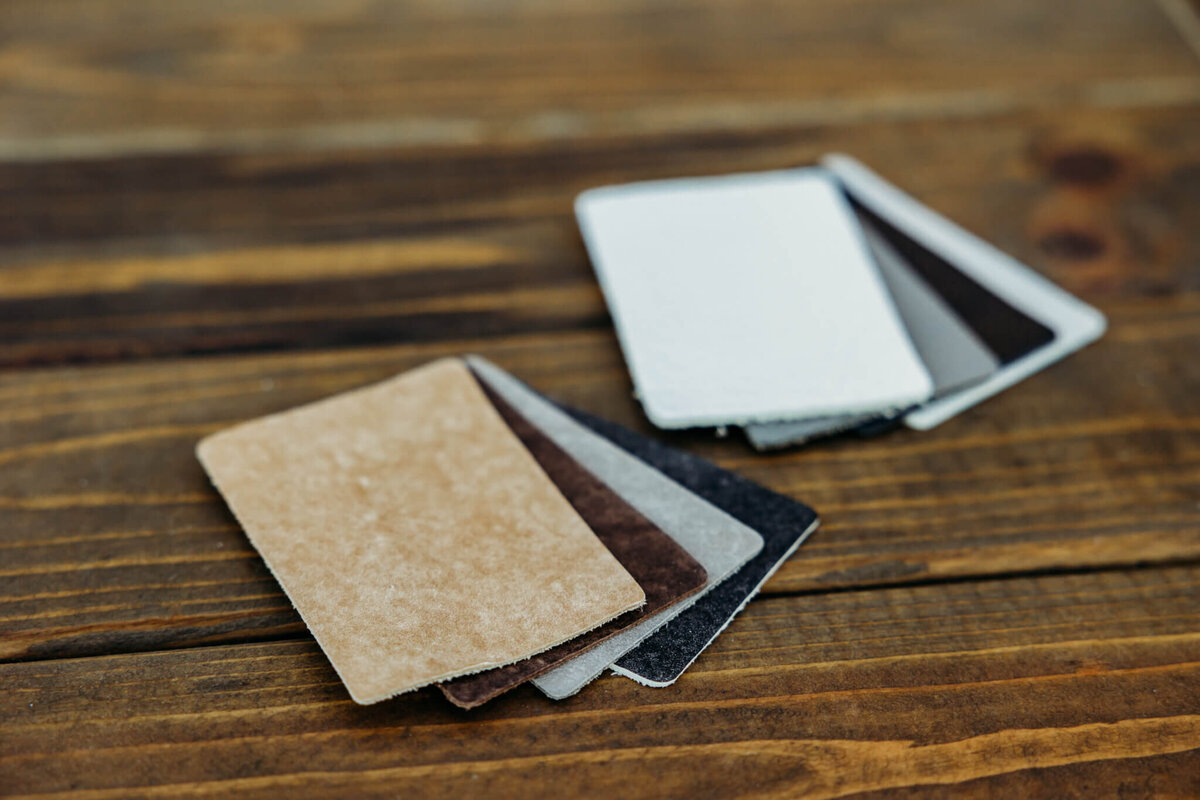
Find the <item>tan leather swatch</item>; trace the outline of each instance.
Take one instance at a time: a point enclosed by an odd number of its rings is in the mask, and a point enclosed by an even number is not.
[[[463,708],[474,708],[584,652],[651,615],[698,591],[707,583],[708,573],[687,551],[558,446],[483,382],[479,385],[505,421],[592,530],[637,581],[646,594],[646,604],[637,611],[626,613],[587,633],[523,661],[443,683],[439,687],[450,701]]]
[[[460,359],[443,359],[379,384],[240,425],[207,438],[197,448],[198,457],[357,702],[370,703],[428,684],[522,660],[588,631],[645,602],[642,589],[595,536],[500,417]]]

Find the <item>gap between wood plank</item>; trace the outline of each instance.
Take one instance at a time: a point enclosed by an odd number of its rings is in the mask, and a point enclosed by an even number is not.
[[[1085,565],[1072,568],[1052,567],[996,573],[973,573],[969,574],[927,577],[910,581],[898,580],[867,584],[850,584],[820,589],[808,589],[786,590],[776,592],[765,590],[758,596],[769,598],[791,598],[832,595],[895,589],[908,589],[976,583],[987,581],[1006,581],[1061,576],[1086,575],[1149,569],[1196,566],[1200,566],[1200,559],[1185,558],[1156,561],[1136,561],[1098,565]]]
[[[877,584],[775,592],[762,592],[750,602],[769,600],[874,592],[896,589],[915,589],[976,583],[994,583],[1043,578],[1127,572],[1138,570],[1200,566],[1200,559],[1175,559],[1164,561],[1074,568],[1070,569],[1054,568],[1017,571],[999,574],[981,574],[961,576],[932,577],[908,582],[898,581]],[[148,649],[134,647],[117,649],[106,652],[52,658],[20,657],[0,659],[0,665],[45,662],[63,662],[123,655],[142,655],[190,650],[211,647],[229,647],[291,642],[298,643],[313,641],[311,636],[301,637],[289,632],[233,637],[210,643],[202,642]]]
[[[1037,93],[1021,90],[978,90],[898,95],[893,97],[823,98],[794,101],[706,104],[600,113],[556,114],[557,126],[548,126],[543,112],[516,120],[490,124],[474,118],[412,118],[300,126],[284,130],[245,130],[216,133],[169,129],[95,135],[0,139],[0,161],[21,162],[104,160],[123,157],[218,153],[231,155],[409,147],[531,144],[569,139],[581,140],[636,136],[708,133],[797,126],[876,123],[939,119],[985,118],[1007,114],[1081,105],[1109,109],[1137,109],[1187,106],[1200,102],[1200,79],[1175,77],[1108,81],[1077,87],[1061,87]],[[560,129],[570,130],[570,137],[556,132]]]

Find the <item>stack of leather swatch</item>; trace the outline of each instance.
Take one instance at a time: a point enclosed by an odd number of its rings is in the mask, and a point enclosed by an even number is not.
[[[203,440],[196,450],[202,463],[356,701],[368,704],[433,683],[458,706],[471,708],[529,680],[552,699],[569,697],[608,668],[652,687],[674,682],[818,524],[812,509],[720,468],[603,420],[549,401],[497,367],[474,357],[436,361],[387,381],[234,427]]]
[[[742,426],[754,447],[767,450],[849,430],[878,431],[902,422],[915,429],[929,429],[1100,337],[1106,325],[1103,315],[997,249],[914,200],[851,158],[834,154],[815,167],[748,174],[647,182],[589,190],[577,199],[576,212],[639,396],[650,421],[662,428]]]

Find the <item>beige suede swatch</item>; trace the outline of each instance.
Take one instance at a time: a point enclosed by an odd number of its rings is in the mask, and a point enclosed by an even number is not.
[[[462,361],[445,358],[378,384],[240,425],[206,438],[197,448],[198,457],[357,702],[372,703],[420,686],[522,660],[592,629],[645,602],[642,589],[594,535],[493,408]]]

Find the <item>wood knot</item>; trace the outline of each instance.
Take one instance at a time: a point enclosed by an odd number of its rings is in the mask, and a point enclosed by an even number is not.
[[[1075,261],[1083,261],[1095,259],[1104,254],[1107,248],[1105,241],[1095,234],[1079,229],[1064,228],[1051,231],[1039,239],[1039,246],[1048,256]]]
[[[1097,188],[1115,182],[1122,172],[1121,159],[1112,153],[1098,147],[1084,146],[1054,154],[1048,161],[1048,171],[1056,181],[1088,188]]]

